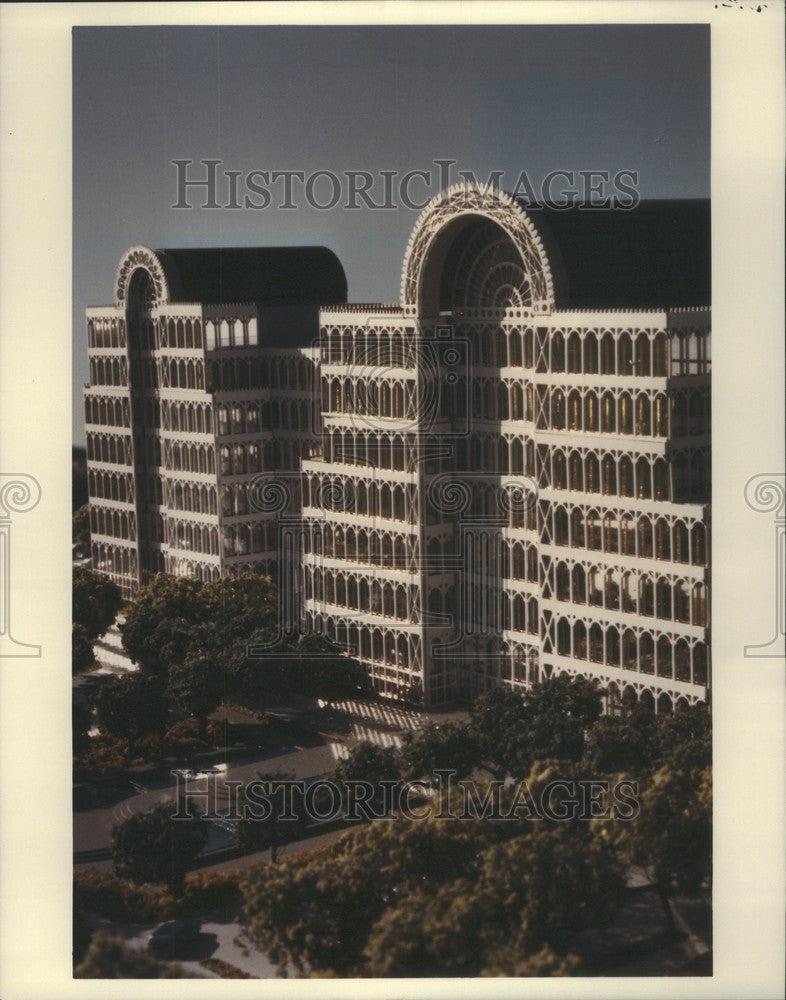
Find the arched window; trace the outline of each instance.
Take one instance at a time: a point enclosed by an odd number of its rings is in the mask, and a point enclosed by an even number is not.
[[[636,483],[637,487],[636,494],[639,499],[649,499],[652,497],[651,476],[651,469],[650,464],[647,458],[643,456],[637,460],[636,467]]]
[[[603,494],[608,495],[615,495],[617,491],[616,466],[614,459],[609,454],[603,457],[602,466]]]
[[[641,332],[636,339],[636,374],[640,376],[649,376],[651,372],[650,355],[650,343],[648,334]]]
[[[617,374],[621,376],[630,376],[633,372],[633,367],[632,363],[633,359],[632,342],[629,334],[626,332],[619,337],[617,344]]]
[[[585,571],[583,565],[576,563],[571,574],[572,580],[572,595],[573,603],[586,603],[586,584]]]
[[[603,335],[601,342],[601,374],[610,375],[615,374],[615,347],[613,335],[608,332]]]
[[[551,370],[554,372],[564,372],[565,368],[565,346],[563,334],[558,330],[553,334],[551,348]]]
[[[581,340],[579,334],[575,331],[569,335],[568,344],[568,372],[579,374],[582,372],[582,349]]]

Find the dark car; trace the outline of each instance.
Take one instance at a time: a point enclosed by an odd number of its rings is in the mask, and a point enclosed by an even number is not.
[[[150,936],[147,947],[149,952],[157,955],[166,956],[174,955],[181,946],[193,942],[199,938],[201,924],[197,918],[181,918],[168,921],[159,926]]]

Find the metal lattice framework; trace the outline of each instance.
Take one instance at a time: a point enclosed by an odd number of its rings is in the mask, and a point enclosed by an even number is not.
[[[534,313],[547,313],[553,311],[554,299],[552,276],[542,243],[532,222],[517,202],[507,192],[459,183],[437,195],[426,207],[418,219],[407,246],[403,266],[401,288],[402,304],[407,315],[417,315],[422,291],[422,284],[429,256],[446,226],[462,216],[481,216],[494,223],[506,233],[510,241],[495,241],[487,244],[485,253],[489,256],[480,272],[470,275],[467,287],[481,296],[471,304],[496,307],[510,305],[523,307]]]
[[[127,293],[132,275],[140,267],[148,270],[154,289],[154,304],[159,304],[169,300],[169,288],[162,265],[155,253],[147,247],[139,245],[129,249],[121,260],[117,270],[115,283],[116,291],[116,303],[118,307],[123,307],[126,303]]]

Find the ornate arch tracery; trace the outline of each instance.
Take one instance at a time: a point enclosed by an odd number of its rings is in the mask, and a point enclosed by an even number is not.
[[[405,315],[415,315],[423,309],[424,279],[435,249],[445,236],[446,227],[464,217],[479,217],[488,221],[488,225],[480,225],[472,233],[454,263],[454,296],[457,282],[462,282],[463,298],[471,297],[473,306],[497,309],[509,307],[533,313],[548,313],[554,309],[554,294],[551,270],[540,238],[532,222],[517,202],[505,192],[471,185],[458,184],[437,195],[426,207],[417,221],[407,247],[402,271],[401,294]]]

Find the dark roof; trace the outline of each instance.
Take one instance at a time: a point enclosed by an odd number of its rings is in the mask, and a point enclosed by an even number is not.
[[[154,251],[165,271],[172,301],[200,303],[212,305],[225,304],[255,303],[259,306],[326,305],[346,302],[347,283],[343,268],[337,256],[326,247],[272,247],[264,248],[170,249]]]
[[[556,306],[560,309],[652,309],[711,305],[711,240],[709,200],[655,200],[642,202],[631,210],[574,207],[563,211],[550,206],[525,208],[541,236],[554,280]]]

